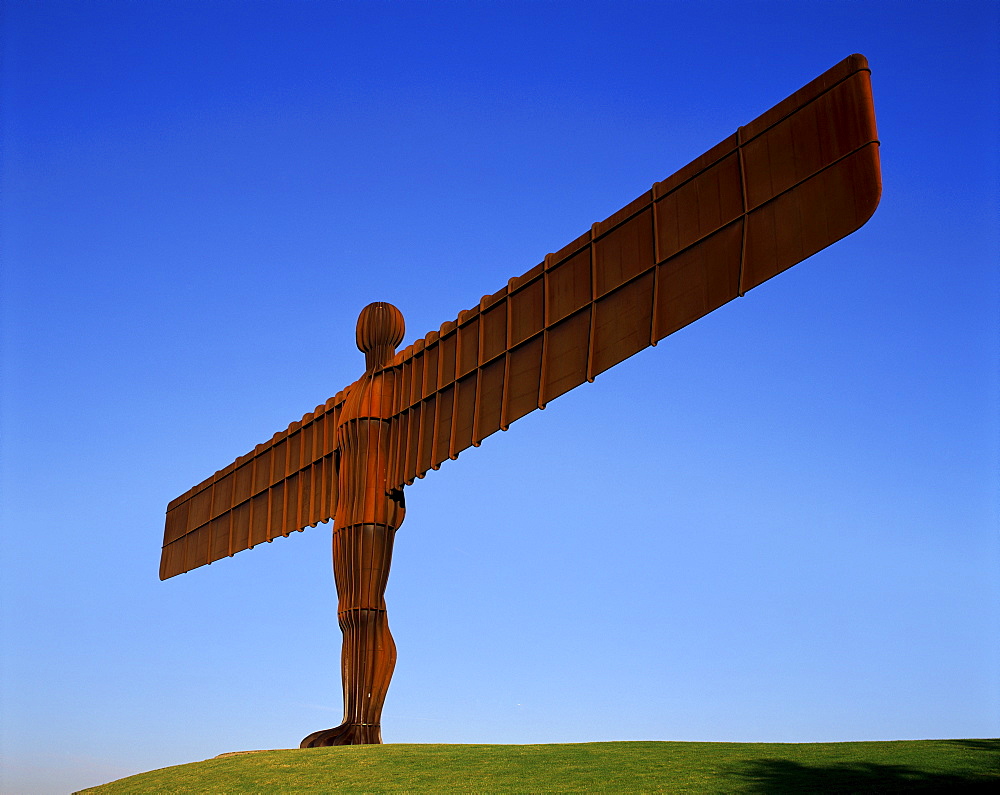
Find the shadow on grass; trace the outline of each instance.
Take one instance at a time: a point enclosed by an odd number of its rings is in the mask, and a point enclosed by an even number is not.
[[[746,763],[729,775],[743,782],[742,792],[757,793],[869,793],[880,795],[884,793],[995,793],[997,789],[997,778],[975,774],[968,775],[930,772],[900,765],[868,763],[840,763],[826,766],[808,765],[786,760],[761,759]]]
[[[949,741],[958,745],[978,751],[987,751],[997,757],[998,762],[1000,762],[1000,739],[964,739]],[[1000,764],[997,768],[1000,769]]]

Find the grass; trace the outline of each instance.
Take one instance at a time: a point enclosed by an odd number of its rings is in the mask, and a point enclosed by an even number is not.
[[[469,793],[625,792],[640,793],[801,793],[1000,792],[1000,739],[797,744],[650,742],[617,742],[539,745],[422,745],[404,744],[265,751],[233,755],[153,771],[82,791],[99,795],[161,793],[396,793],[400,792]]]

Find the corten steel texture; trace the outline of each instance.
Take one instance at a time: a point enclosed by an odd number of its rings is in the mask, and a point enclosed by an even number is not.
[[[345,713],[341,726],[313,733],[303,740],[300,747],[381,743],[380,716],[397,654],[388,626],[384,596],[389,572],[394,534],[405,516],[402,489],[392,487],[387,481],[390,447],[389,428],[398,373],[389,365],[404,333],[403,317],[397,308],[387,303],[374,303],[363,309],[357,325],[357,345],[366,355],[366,372],[351,388],[341,410],[335,435],[339,499],[334,513],[333,560],[338,597],[338,618],[343,637],[341,664]]]
[[[874,214],[881,192],[878,144],[867,60],[853,54],[609,217],[535,267],[399,353],[393,353],[403,336],[403,316],[390,304],[371,304],[359,317],[357,345],[366,353],[366,373],[343,391],[168,505],[160,577],[165,579],[308,526],[334,518],[334,563],[344,644],[345,723],[340,727],[308,736],[303,745],[380,742],[379,716],[395,658],[383,598],[394,533],[404,517],[402,488],[516,420],[858,229]]]

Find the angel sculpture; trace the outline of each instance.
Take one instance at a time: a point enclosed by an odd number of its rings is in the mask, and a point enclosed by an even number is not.
[[[878,142],[866,58],[852,55],[602,222],[507,285],[396,354],[405,332],[401,312],[388,303],[371,303],[359,316],[356,342],[367,358],[364,375],[337,395],[168,504],[160,573],[162,580],[333,518],[333,559],[343,643],[341,665],[345,710],[341,725],[306,736],[301,747],[381,743],[381,713],[396,658],[384,601],[394,535],[404,518],[403,488],[511,423],[858,229],[874,214],[881,192]]]

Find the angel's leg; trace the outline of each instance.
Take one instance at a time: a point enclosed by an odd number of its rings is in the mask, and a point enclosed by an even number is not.
[[[390,566],[394,529],[381,525],[365,524],[334,531],[334,567],[339,600],[338,619],[343,635],[341,664],[345,707],[344,721],[340,726],[312,734],[302,741],[301,747],[355,744],[381,743],[380,721],[382,709],[395,664],[396,648],[388,627],[384,596]]]

